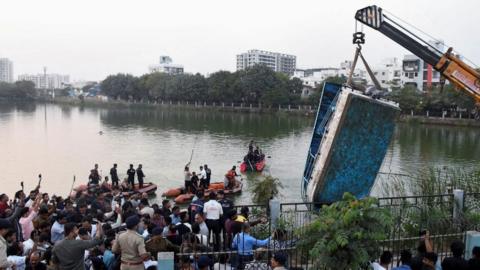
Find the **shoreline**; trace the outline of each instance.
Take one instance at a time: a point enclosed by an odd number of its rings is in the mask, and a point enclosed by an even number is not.
[[[36,101],[61,105],[82,106],[94,108],[143,108],[154,109],[169,108],[195,110],[204,110],[224,112],[255,113],[276,113],[306,116],[309,117],[315,117],[317,111],[316,107],[308,105],[290,105],[261,107],[257,104],[248,104],[218,103],[208,104],[204,102],[203,103],[179,102],[166,101],[159,103],[132,102],[112,100],[105,101],[96,99],[88,98],[84,100],[60,97],[53,100],[38,100]]]
[[[401,115],[398,119],[399,124],[400,123],[418,124],[425,125],[440,125],[447,126],[468,127],[480,127],[480,120],[470,119],[448,118],[437,117],[417,116],[405,115]]]

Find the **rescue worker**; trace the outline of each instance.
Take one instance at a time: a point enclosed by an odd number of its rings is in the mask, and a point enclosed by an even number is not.
[[[226,188],[228,189],[232,189],[236,187],[236,181],[235,177],[239,175],[236,172],[236,166],[233,166],[231,170],[229,170],[225,176],[226,180],[227,180],[225,184]]]
[[[134,168],[133,169],[133,164],[130,164],[130,168],[127,170],[128,180],[128,184],[131,185],[131,189],[133,190],[134,188],[134,184],[135,172],[136,172]]]
[[[114,186],[118,186],[119,184],[119,180],[117,172],[117,164],[113,164],[113,166],[110,170],[110,174],[112,182],[112,187]]]
[[[100,176],[98,170],[98,164],[95,164],[94,167],[95,168],[91,170],[89,178],[90,182],[90,184],[98,185],[100,181]]]
[[[114,243],[112,248],[112,252],[120,254],[121,266],[121,270],[143,270],[144,266],[143,262],[149,260],[151,256],[146,250],[145,243],[143,237],[137,232],[138,226],[139,228],[140,219],[137,215],[133,215],[126,219],[126,223],[127,231],[122,233],[118,235]]]
[[[142,168],[142,164],[139,164],[137,170],[136,170],[138,182],[139,182],[139,188],[143,188],[143,184],[145,175],[144,174]]]

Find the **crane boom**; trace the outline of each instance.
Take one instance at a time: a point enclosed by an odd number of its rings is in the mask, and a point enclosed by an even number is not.
[[[453,54],[451,47],[447,52],[443,53],[408,30],[384,14],[381,8],[374,5],[363,8],[357,11],[355,15],[355,19],[368,26],[382,33],[432,66],[446,78],[455,85],[474,98],[477,103],[480,103],[480,73],[472,67]]]

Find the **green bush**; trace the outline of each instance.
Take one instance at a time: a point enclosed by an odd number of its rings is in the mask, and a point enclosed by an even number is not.
[[[390,215],[387,209],[377,207],[377,199],[370,197],[359,200],[349,193],[345,193],[342,200],[330,205],[324,205],[321,209],[317,218],[305,228],[303,228],[300,237],[299,248],[308,252],[316,266],[316,269],[359,269],[365,266],[367,262],[378,257],[380,253],[380,241],[386,239],[392,223]]]

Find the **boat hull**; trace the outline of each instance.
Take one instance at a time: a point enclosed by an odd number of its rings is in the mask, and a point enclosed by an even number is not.
[[[326,96],[332,100],[324,104],[321,99],[321,105],[328,104],[327,108],[319,108],[316,122],[302,182],[302,192],[304,200],[312,202],[325,203],[330,203],[340,200],[345,192],[349,192],[358,198],[362,198],[369,195],[385,155],[395,128],[395,121],[399,113],[398,105],[391,102],[374,99],[347,88],[330,84],[326,84],[324,89],[330,87],[331,94],[337,90],[334,97]]]

